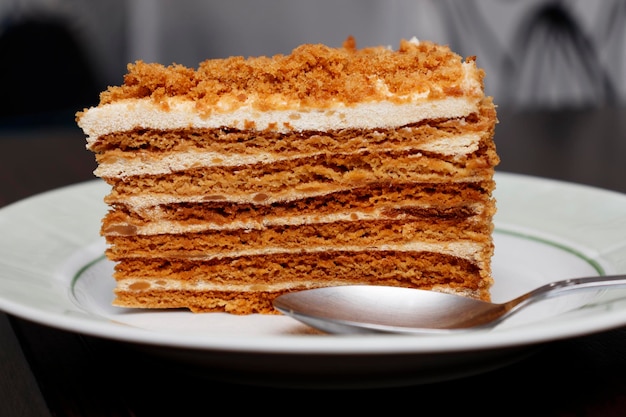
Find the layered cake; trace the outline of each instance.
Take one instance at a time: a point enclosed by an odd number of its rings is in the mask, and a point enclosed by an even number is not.
[[[197,69],[139,62],[129,65],[123,85],[111,87],[101,94],[99,105],[77,113],[77,122],[87,136],[87,148],[95,153],[98,165],[95,174],[112,186],[105,200],[110,209],[103,220],[101,231],[107,242],[106,256],[115,263],[115,305],[136,308],[186,308],[194,312],[275,313],[271,300],[286,292],[325,286],[360,284],[400,286],[457,293],[484,300],[490,299],[493,217],[495,210],[493,173],[498,160],[493,140],[496,112],[491,98],[484,95],[483,72],[472,57],[463,59],[447,47],[417,40],[401,41],[398,48],[380,47],[358,48],[351,37],[339,48],[311,44],[297,47],[288,56],[214,59],[201,62]]]

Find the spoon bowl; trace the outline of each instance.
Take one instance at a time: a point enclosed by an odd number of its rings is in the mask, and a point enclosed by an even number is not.
[[[557,281],[544,285],[505,303],[491,303],[459,295],[434,291],[386,286],[364,285],[335,286],[306,290],[284,294],[274,299],[274,307],[283,314],[288,315],[308,325],[328,333],[396,333],[419,334],[446,334],[493,328],[526,307],[542,300],[585,290],[599,290],[611,288],[626,288],[626,275],[614,275],[579,278]]]

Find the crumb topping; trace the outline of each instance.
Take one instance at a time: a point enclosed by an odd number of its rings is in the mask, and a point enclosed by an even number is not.
[[[357,49],[354,38],[349,37],[341,48],[334,48],[319,44],[305,44],[296,48],[288,55],[263,56],[246,58],[239,56],[204,61],[195,69],[176,64],[165,66],[161,64],[138,61],[128,66],[123,85],[110,87],[100,95],[100,105],[128,99],[148,98],[167,109],[169,99],[175,97],[194,101],[198,110],[208,115],[216,105],[224,105],[225,99],[235,106],[250,101],[258,110],[290,105],[295,101],[301,106],[323,108],[339,102],[349,105],[365,101],[398,99],[414,94],[425,94],[430,98],[467,94],[463,86],[465,76],[462,58],[445,46],[423,41],[418,43],[402,40],[397,50],[381,47]],[[483,71],[476,69],[474,75],[482,88]],[[473,64],[475,57],[469,57],[464,61]]]

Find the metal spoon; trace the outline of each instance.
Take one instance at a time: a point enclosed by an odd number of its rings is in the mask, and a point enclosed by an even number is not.
[[[549,283],[507,302],[501,304],[486,302],[458,295],[433,291],[386,286],[356,285],[328,287],[288,293],[276,298],[273,304],[277,310],[315,328],[331,333],[376,333],[443,334],[480,329],[492,328],[526,307],[539,301],[583,290],[597,290],[621,287],[626,287],[626,275],[615,275],[570,279]]]

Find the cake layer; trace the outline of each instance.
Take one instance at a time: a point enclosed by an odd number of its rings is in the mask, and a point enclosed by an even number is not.
[[[317,251],[331,249],[335,251],[345,248],[358,246],[366,250],[379,249],[385,246],[406,246],[412,244],[418,245],[421,249],[433,252],[448,252],[453,249],[459,251],[459,257],[463,253],[472,254],[476,252],[471,244],[490,245],[492,228],[484,223],[470,218],[423,218],[406,220],[339,221],[331,223],[316,223],[292,225],[268,226],[262,229],[249,229],[242,233],[240,229],[206,231],[197,233],[157,234],[108,235],[109,248],[107,254],[109,258],[116,261],[128,258],[149,257],[172,258],[206,259],[214,257],[231,257],[253,254],[304,251]],[[461,250],[460,244],[454,243],[447,248],[447,242],[466,242],[466,247],[470,250]]]
[[[298,149],[298,140],[288,145],[294,148],[294,152],[282,152],[278,154],[269,153],[273,150],[267,147],[262,151],[253,148],[254,144],[249,144],[243,149],[246,153],[229,153],[198,149],[171,150],[162,152],[147,151],[143,150],[130,152],[119,150],[99,154],[97,158],[99,165],[95,172],[99,176],[105,178],[137,176],[142,175],[156,175],[205,167],[238,167],[244,165],[253,165],[273,163],[290,162],[294,165],[302,159],[320,158],[326,155],[347,155],[364,153],[365,144],[354,150],[339,149],[329,146],[323,151],[318,149],[311,152],[305,153],[302,148]],[[415,144],[405,142],[396,144],[386,143],[379,148],[372,142],[368,147],[368,152],[401,153],[416,154],[422,152],[457,158],[468,155],[478,150],[481,145],[481,139],[479,135],[471,133],[452,137],[444,137],[431,141]],[[258,138],[262,135],[249,135],[245,136]],[[184,144],[184,139],[180,139],[178,144]]]
[[[183,307],[198,311],[211,311],[277,313],[271,306],[271,299],[287,291],[325,286],[358,284],[404,286],[453,292],[479,298],[487,297],[491,280],[484,275],[476,264],[453,256],[426,252],[371,251],[367,252],[342,252],[306,253],[295,256],[284,254],[242,257],[228,262],[216,260],[200,262],[195,261],[127,260],[118,264],[116,268],[117,287],[115,304],[147,308],[170,308]],[[245,310],[240,311],[239,300],[231,303],[230,298],[247,300]]]
[[[330,279],[347,283],[353,280],[366,280],[372,283],[387,283],[387,279],[412,283],[418,280],[427,279],[427,270],[423,269],[419,271],[412,270],[412,266],[427,259],[437,259],[431,269],[439,263],[448,272],[463,265],[463,273],[472,269],[479,269],[483,261],[480,245],[466,242],[457,242],[437,245],[433,244],[411,244],[393,247],[369,248],[356,248],[348,247],[343,250],[330,250],[324,247],[317,250],[255,254],[244,254],[240,256],[205,259],[173,258],[128,258],[121,261],[116,267],[116,275],[125,278],[136,277],[164,278],[175,276],[180,281],[195,281],[204,276],[210,277],[214,285],[231,284],[247,284],[256,283],[262,285],[294,280],[320,282]],[[446,282],[461,279],[452,273],[449,277],[437,279]],[[368,260],[369,264],[357,265],[361,260]],[[462,256],[454,256],[454,250],[458,250]],[[429,252],[431,248],[437,249],[437,252]],[[306,274],[301,277],[296,277],[300,273]]]
[[[482,183],[434,184],[373,184],[367,187],[275,204],[247,204],[213,201],[198,203],[176,203],[156,206],[135,211],[130,207],[118,204],[103,219],[102,234],[150,234],[199,232],[208,230],[257,229],[277,225],[324,223],[339,221],[356,221],[389,219],[394,220],[418,218],[426,218],[432,222],[442,218],[465,217],[475,216],[475,221],[484,221],[492,216],[495,208],[489,193],[494,187],[493,180]]]
[[[228,168],[186,170],[185,177],[175,174],[129,178],[122,180],[107,180],[114,186],[106,201],[110,203],[121,203],[139,208],[151,205],[184,202],[226,201],[242,203],[270,203],[306,198],[360,188],[368,184],[377,184],[387,181],[395,183],[436,183],[453,176],[458,183],[487,180],[493,175],[485,158],[477,158],[456,164],[425,154],[395,153],[377,154],[364,153],[350,156],[338,155],[317,157],[305,160],[285,161],[268,166],[258,165]]]

